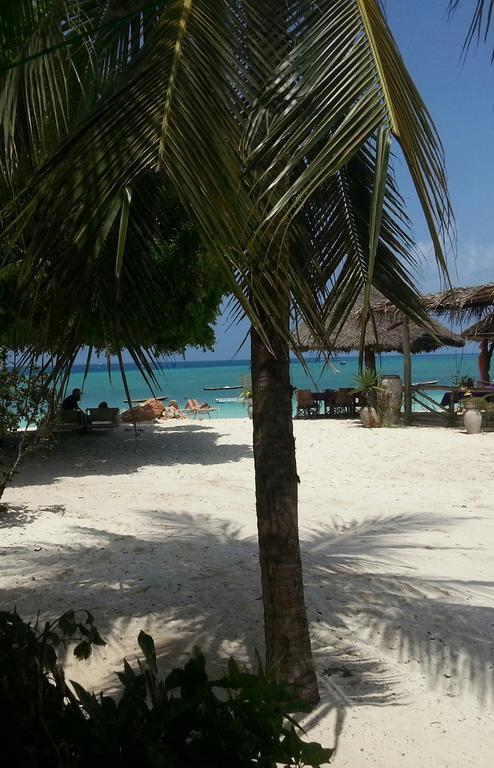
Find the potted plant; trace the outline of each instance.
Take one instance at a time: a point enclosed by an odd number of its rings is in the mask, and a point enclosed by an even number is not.
[[[363,426],[367,428],[373,428],[381,426],[381,411],[378,405],[377,400],[378,393],[383,392],[383,388],[379,383],[379,375],[374,369],[366,368],[361,371],[355,378],[356,386],[351,394],[362,394],[365,404],[360,411],[360,416]]]

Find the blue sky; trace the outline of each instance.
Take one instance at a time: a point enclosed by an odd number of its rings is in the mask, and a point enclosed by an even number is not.
[[[494,280],[494,194],[493,171],[494,137],[494,66],[490,66],[490,51],[486,46],[471,51],[465,63],[460,62],[461,50],[473,4],[470,0],[463,0],[464,9],[448,22],[446,13],[447,0],[385,0],[390,25],[406,63],[435,121],[445,148],[449,185],[457,223],[458,243],[456,261],[450,254],[450,268],[453,284],[466,285]],[[414,227],[415,237],[425,257],[417,282],[424,291],[438,290],[440,286],[432,255],[429,235],[413,190],[404,168],[399,163],[396,170]],[[189,349],[186,360],[212,359],[232,359],[246,334],[247,323],[232,327],[227,316],[221,316],[216,329],[217,343],[214,352],[204,353]],[[249,356],[248,345],[238,355],[244,358]]]

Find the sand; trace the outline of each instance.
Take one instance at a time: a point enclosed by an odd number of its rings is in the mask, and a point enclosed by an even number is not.
[[[300,484],[300,522],[308,613],[323,702],[307,722],[312,736],[337,749],[334,765],[343,768],[389,767],[466,768],[491,766],[494,749],[494,432],[469,437],[460,430],[424,428],[365,430],[353,422],[303,421],[295,423]],[[4,498],[12,510],[0,518],[0,609],[16,608],[25,617],[58,615],[70,607],[91,609],[108,644],[87,663],[70,662],[70,674],[96,690],[116,687],[115,674],[124,655],[135,660],[140,627],[155,636],[163,671],[185,658],[195,644],[205,650],[213,670],[229,653],[248,663],[263,648],[262,607],[257,556],[251,423],[247,420],[203,420],[145,426],[135,452],[133,433],[122,427],[113,432],[63,437],[53,449],[28,459]]]

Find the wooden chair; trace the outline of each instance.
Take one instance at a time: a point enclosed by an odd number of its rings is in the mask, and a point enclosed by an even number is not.
[[[296,389],[296,399],[297,403],[296,416],[298,418],[310,418],[319,415],[319,403],[315,401],[310,390]]]
[[[61,410],[56,416],[55,420],[51,423],[49,423],[48,429],[50,429],[57,433],[66,432],[77,432],[85,428],[84,419],[84,414],[78,410]]]
[[[119,425],[119,408],[113,407],[107,408],[90,408],[86,409],[88,425],[89,429],[110,429]]]
[[[337,390],[332,410],[334,416],[347,416],[356,417],[356,407],[355,396],[352,392],[352,388],[341,388]]]

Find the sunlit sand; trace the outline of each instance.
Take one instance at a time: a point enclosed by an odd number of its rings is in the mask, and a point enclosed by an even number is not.
[[[343,768],[402,767],[454,768],[489,765],[494,751],[494,433],[468,437],[461,430],[431,427],[363,430],[357,422],[295,422],[300,487],[300,520],[307,603],[322,701],[307,723],[326,746],[338,746],[335,765]],[[23,617],[53,616],[71,608],[89,608],[108,643],[89,663],[71,663],[69,674],[95,689],[117,686],[114,674],[124,655],[132,659],[138,652],[136,636],[141,627],[155,637],[164,671],[184,658],[196,644],[205,650],[213,669],[229,654],[251,663],[256,649],[263,651],[262,606],[257,556],[251,421],[210,420],[175,422],[142,428],[136,452],[132,430],[121,427],[112,432],[63,437],[54,449],[28,459],[4,499],[12,510],[0,518],[1,610],[16,607]]]

